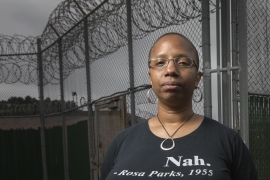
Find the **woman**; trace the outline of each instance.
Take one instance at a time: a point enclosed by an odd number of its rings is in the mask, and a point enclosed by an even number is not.
[[[197,88],[202,74],[198,71],[199,65],[199,60],[197,51],[193,44],[183,35],[175,33],[169,33],[160,37],[153,45],[149,53],[149,74],[150,82],[158,100],[158,111],[157,115],[147,121],[143,121],[121,132],[116,136],[107,152],[102,169],[101,179],[111,180],[148,179],[168,179],[197,180],[201,179],[218,180],[257,180],[257,174],[250,154],[247,148],[239,136],[234,130],[230,129],[211,119],[194,113],[192,109],[192,103],[193,91]]]

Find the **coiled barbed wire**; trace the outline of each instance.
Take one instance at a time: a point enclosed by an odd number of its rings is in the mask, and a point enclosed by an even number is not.
[[[44,83],[59,84],[59,50],[56,41],[61,39],[63,59],[64,78],[68,77],[74,70],[85,67],[84,46],[83,23],[76,24],[101,4],[103,4],[87,18],[88,24],[89,49],[90,61],[92,62],[116,51],[121,47],[127,45],[127,23],[126,0],[110,0],[105,2],[99,1],[67,0],[59,4],[50,16],[47,24],[41,36],[42,59],[44,70]],[[192,19],[199,18],[201,14],[201,3],[197,0],[177,0],[155,1],[156,0],[138,1],[133,0],[132,2],[132,15],[133,39],[140,39],[144,37],[148,34],[160,28],[184,23]],[[8,36],[0,35],[0,83],[13,83],[20,82],[25,84],[38,83],[37,72],[37,37],[25,37],[16,35],[12,37]],[[215,4],[210,0],[212,8],[211,12],[215,10]]]

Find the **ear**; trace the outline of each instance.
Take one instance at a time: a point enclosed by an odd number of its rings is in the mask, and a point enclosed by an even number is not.
[[[198,71],[196,77],[196,82],[195,87],[197,87],[200,81],[202,76],[202,72]]]

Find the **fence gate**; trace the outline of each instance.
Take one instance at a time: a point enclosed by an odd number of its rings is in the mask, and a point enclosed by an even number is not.
[[[91,175],[93,179],[98,179],[101,170],[102,164],[104,158],[108,148],[112,140],[117,133],[130,126],[130,122],[127,120],[126,111],[126,96],[118,96],[120,97],[115,97],[111,99],[102,101],[94,104],[94,132],[95,136],[93,137],[95,142],[94,147],[95,155],[93,161],[93,166],[91,171]]]

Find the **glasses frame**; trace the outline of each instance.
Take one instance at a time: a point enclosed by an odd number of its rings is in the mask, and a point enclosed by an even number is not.
[[[198,70],[198,66],[195,61],[191,58],[187,56],[177,56],[171,59],[163,57],[157,57],[151,58],[148,60],[148,64],[149,68],[162,69],[166,68],[169,64],[169,62],[172,60],[173,61],[175,66],[181,68],[188,68],[193,66],[194,65]],[[175,63],[176,58],[182,58],[180,57],[190,58],[188,59],[192,60],[192,64],[191,65],[186,67],[182,66],[177,66],[176,61]],[[150,62],[155,59],[156,59],[158,58],[162,58],[167,60],[165,64],[163,65],[165,66],[158,67],[150,66]]]

